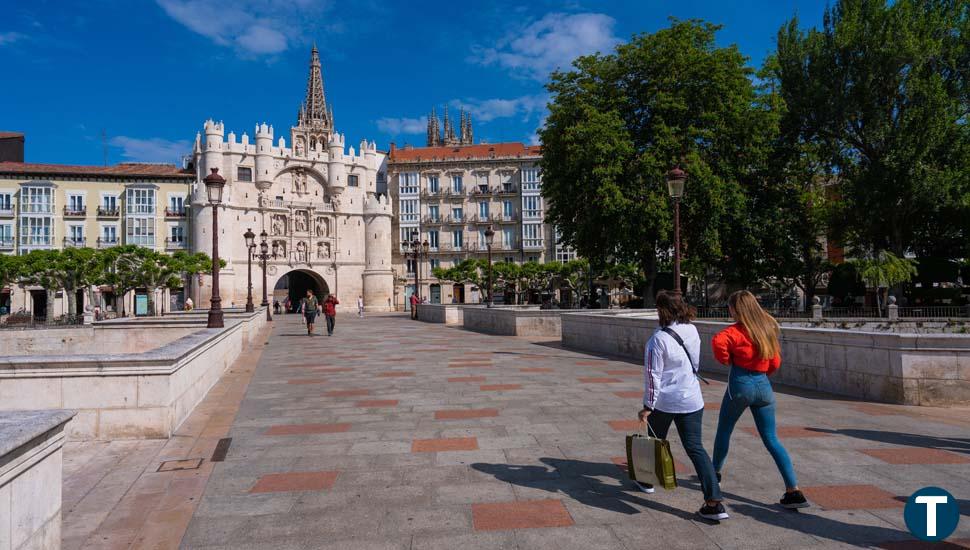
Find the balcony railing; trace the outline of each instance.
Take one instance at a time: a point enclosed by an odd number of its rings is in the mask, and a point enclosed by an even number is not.
[[[544,248],[543,239],[523,239],[523,249],[540,249]]]
[[[14,215],[14,210],[12,205],[0,205],[0,217],[10,217]]]
[[[422,219],[422,222],[426,224],[433,225],[439,225],[444,222],[442,222],[442,216],[434,216],[434,217],[425,215]]]
[[[97,217],[110,217],[115,218],[120,215],[120,210],[118,207],[100,206],[97,209]]]
[[[440,190],[436,191],[424,189],[421,192],[420,196],[425,199],[434,199],[436,200],[441,198],[442,194]]]
[[[103,248],[107,248],[120,245],[119,241],[117,237],[99,237],[96,242],[99,249]]]
[[[75,248],[84,247],[87,240],[83,237],[78,238],[64,237],[63,242],[65,248]]]
[[[516,214],[504,215],[506,214],[493,214],[491,217],[491,221],[497,223],[513,223],[518,222],[518,215]]]
[[[470,189],[469,195],[476,196],[487,196],[491,194],[491,191],[487,185],[483,186],[476,186]]]
[[[0,249],[5,250],[10,250],[14,248],[14,237],[0,237]]]
[[[180,239],[174,240],[170,238],[165,238],[165,248],[168,250],[177,250],[186,248],[186,243],[184,239]]]
[[[518,193],[517,186],[510,184],[506,184],[508,185],[503,185],[493,188],[493,193],[499,195],[513,195]]]
[[[84,217],[87,215],[87,211],[86,207],[82,205],[83,206],[78,207],[64,206],[63,211],[64,217]]]
[[[449,225],[462,225],[468,222],[467,217],[463,216],[459,217],[449,216],[445,216],[442,223]]]
[[[185,207],[179,209],[165,208],[165,216],[169,218],[181,218],[186,217],[187,213]]]

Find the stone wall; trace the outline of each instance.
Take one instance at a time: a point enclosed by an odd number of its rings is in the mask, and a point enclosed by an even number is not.
[[[443,323],[447,325],[462,325],[464,320],[464,310],[467,308],[482,308],[482,305],[469,305],[437,304],[424,303],[417,305],[417,312],[418,320],[431,323]]]
[[[85,326],[16,330],[5,330],[0,335],[0,357],[9,356],[48,355],[64,353],[116,355],[144,352],[172,342],[197,330],[197,326],[172,326],[168,327],[148,326],[112,326],[89,325]]]
[[[57,549],[61,547],[62,465],[62,451],[65,424],[75,415],[72,411],[55,411],[0,412],[0,549]]]
[[[227,319],[225,329],[212,329],[196,326],[191,333],[165,345],[145,352],[113,355],[87,354],[8,357],[0,360],[0,410],[54,409],[65,408],[78,410],[77,416],[68,429],[69,439],[167,438],[182,422],[265,323],[265,312],[260,310],[243,318]],[[146,327],[130,329],[143,331]]]
[[[879,333],[833,329],[820,329],[782,326],[782,367],[773,378],[777,382],[798,387],[883,402],[938,406],[970,403],[970,335],[954,334],[915,334]],[[563,317],[563,345],[571,348],[625,357],[641,361],[645,344],[657,326],[655,315],[645,312],[621,315],[599,314],[576,314]],[[714,334],[729,324],[719,322],[697,321],[696,325],[702,339],[702,370],[726,373],[727,369],[714,360],[709,343]]]
[[[469,330],[498,335],[548,337],[559,337],[561,333],[561,317],[571,311],[554,309],[543,310],[535,306],[506,306],[502,307],[465,309],[463,317],[463,327]]]

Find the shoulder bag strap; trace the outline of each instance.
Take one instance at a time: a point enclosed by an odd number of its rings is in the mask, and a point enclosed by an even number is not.
[[[699,374],[699,367],[694,364],[690,354],[686,347],[686,346],[679,334],[669,327],[663,327],[661,330],[673,338],[682,348],[687,356],[689,362],[695,375],[698,379],[708,385],[709,381]]]

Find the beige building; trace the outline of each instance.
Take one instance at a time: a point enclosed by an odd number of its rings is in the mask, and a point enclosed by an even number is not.
[[[468,258],[484,258],[487,253],[484,231],[491,225],[494,232],[492,258],[494,262],[565,261],[575,257],[572,252],[557,245],[553,228],[543,222],[545,211],[541,193],[540,148],[516,142],[488,144],[396,148],[392,143],[388,159],[388,187],[394,206],[394,236],[393,247],[396,278],[395,303],[399,309],[404,307],[414,290],[419,269],[421,287],[419,296],[433,303],[476,303],[484,299],[480,290],[472,285],[439,281],[431,274],[434,267],[448,268]],[[416,236],[430,245],[429,257],[419,264],[405,257],[405,244]],[[460,142],[471,140],[471,120],[462,114]],[[429,142],[438,142],[432,134],[437,134],[437,120],[433,116],[429,120]],[[444,141],[453,140],[446,127]]]
[[[133,244],[168,252],[189,248],[189,224],[186,207],[194,175],[173,165],[125,163],[108,167],[0,162],[0,254],[25,254],[32,250],[77,247],[105,248],[122,244]],[[0,306],[9,311],[31,311],[40,316],[46,313],[47,294],[41,288],[16,286],[0,290]],[[110,288],[98,289],[96,297],[100,304],[112,309],[118,306]],[[55,316],[67,314],[67,300],[58,292],[54,308]],[[84,292],[78,309],[90,304]]]

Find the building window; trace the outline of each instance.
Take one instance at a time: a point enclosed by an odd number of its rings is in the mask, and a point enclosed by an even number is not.
[[[0,211],[12,211],[12,193],[0,193]]]
[[[428,205],[428,213],[430,221],[435,222],[440,221],[439,205]]]
[[[102,234],[101,238],[102,244],[109,245],[116,245],[118,242],[117,226],[113,225],[102,226]]]
[[[400,227],[400,239],[402,247],[413,240],[417,235],[417,231],[418,231],[416,227]]]
[[[541,218],[541,197],[537,196],[525,196],[523,199],[523,218]]]
[[[84,195],[73,194],[68,196],[68,210],[71,212],[84,212],[85,208],[84,203]]]
[[[419,193],[418,182],[418,173],[401,173],[399,177],[400,185],[399,187],[400,191],[400,195],[415,195]]]
[[[528,262],[537,263],[538,263],[539,258],[536,256],[529,256],[527,260]]]
[[[505,263],[513,263],[515,262],[515,258],[511,256],[506,256],[504,259]]]
[[[172,214],[185,214],[184,201],[184,197],[177,196],[170,197],[169,209]]]
[[[117,210],[117,196],[102,196],[102,205],[104,210],[108,212],[112,212]]]
[[[436,230],[429,230],[428,233],[428,239],[429,245],[432,250],[437,250],[439,246],[439,232]]]
[[[456,175],[451,176],[452,182],[452,191],[455,193],[463,193],[463,179],[462,175]]]
[[[462,221],[463,219],[463,208],[459,207],[453,207],[452,210],[452,217],[454,221]]]
[[[127,214],[144,214],[155,215],[155,193],[153,189],[130,189],[127,189]]]
[[[352,175],[348,175],[348,186],[351,187],[358,187],[359,183],[358,176],[356,175],[350,174]]]
[[[401,209],[400,212],[400,222],[418,222],[418,199],[400,200]]]
[[[126,244],[132,244],[142,246],[151,247],[155,247],[155,222],[154,218],[129,218],[126,223]]]
[[[439,259],[431,259],[430,258],[429,263],[430,270],[433,270],[441,267],[441,264]]]
[[[522,226],[523,232],[523,246],[527,248],[533,248],[542,247],[542,241],[541,224],[525,224]]]
[[[503,203],[503,216],[507,221],[513,217],[514,211],[513,202],[510,200],[504,200]]]
[[[530,168],[528,169],[523,169],[521,173],[523,191],[535,191],[540,189],[541,185],[539,170],[534,168]]]
[[[480,219],[484,220],[489,217],[489,203],[484,201],[479,203],[479,215]]]
[[[477,184],[478,190],[483,193],[485,193],[489,191],[488,182],[488,173],[476,173]]]
[[[237,181],[244,182],[253,182],[253,169],[249,167],[237,167]]]
[[[463,230],[456,230],[452,232],[452,244],[455,250],[460,250],[463,246]]]
[[[13,234],[13,224],[4,224],[0,226],[0,247],[5,248],[12,248],[14,243]]]
[[[185,243],[185,230],[183,226],[170,226],[170,242],[177,243]]]
[[[52,219],[49,217],[25,217],[21,219],[20,236],[21,246],[29,247],[44,246],[50,246],[52,243]]]
[[[439,177],[436,175],[431,175],[427,177],[428,187],[428,191],[434,194],[439,192]]]
[[[412,259],[407,259],[406,264],[407,274],[410,276],[414,276],[416,271],[416,261]]]
[[[515,229],[507,228],[503,230],[503,239],[502,241],[503,247],[509,249],[514,248],[515,244]]]
[[[53,188],[49,187],[23,187],[21,190],[20,213],[52,213],[53,209]]]

